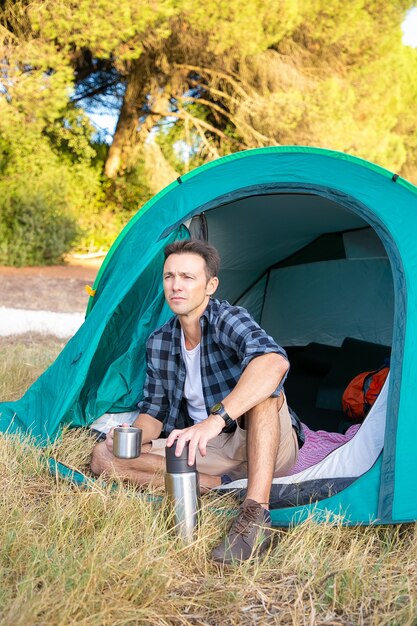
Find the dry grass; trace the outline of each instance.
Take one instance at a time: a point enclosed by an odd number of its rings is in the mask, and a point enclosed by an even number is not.
[[[277,530],[273,549],[262,562],[224,569],[216,567],[209,559],[211,547],[216,543],[228,524],[227,512],[232,502],[209,497],[204,499],[201,526],[195,542],[185,547],[171,534],[168,513],[163,503],[153,501],[129,486],[94,484],[91,489],[82,489],[50,475],[44,462],[48,454],[82,470],[87,464],[93,441],[85,433],[72,431],[65,434],[62,440],[42,453],[27,440],[0,435],[1,498],[0,553],[0,625],[58,625],[199,624],[358,625],[417,625],[417,539],[415,525],[367,528],[345,528],[338,524],[316,525],[311,521],[288,531]],[[54,342],[41,348],[25,343],[0,347],[3,365],[1,397],[12,397],[35,377],[48,358],[52,358],[58,347]]]
[[[41,374],[63,349],[65,342],[54,337],[27,333],[23,335],[8,337],[0,337],[0,401],[6,401],[18,399],[25,391]]]

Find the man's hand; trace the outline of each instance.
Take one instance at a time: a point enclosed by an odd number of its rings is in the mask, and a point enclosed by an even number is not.
[[[201,422],[190,427],[180,430],[173,430],[167,439],[167,446],[171,447],[177,439],[175,455],[180,456],[186,443],[189,442],[188,464],[193,465],[195,460],[197,448],[198,448],[202,456],[206,456],[206,448],[207,442],[221,433],[224,426],[224,420],[219,416],[215,415],[211,415]]]
[[[115,427],[112,427],[106,436],[105,442],[108,452],[109,452],[113,455],[114,432]],[[120,426],[126,427],[131,426],[127,423],[122,423]]]

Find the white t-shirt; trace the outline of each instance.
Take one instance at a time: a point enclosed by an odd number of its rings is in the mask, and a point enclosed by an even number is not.
[[[185,346],[185,336],[181,328],[181,345],[182,355],[185,363],[186,371],[186,375],[184,387],[184,396],[186,400],[188,412],[191,419],[196,423],[200,422],[208,417],[205,405],[202,386],[200,359],[200,342],[196,347],[191,350],[187,350]]]

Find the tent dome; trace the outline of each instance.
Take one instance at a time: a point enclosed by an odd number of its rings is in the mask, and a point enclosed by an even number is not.
[[[290,146],[252,150],[231,155],[207,164],[179,178],[142,207],[119,236],[105,260],[94,285],[95,296],[90,298],[86,321],[55,362],[18,402],[0,406],[0,428],[30,430],[41,442],[55,437],[63,425],[87,426],[104,413],[132,410],[140,398],[144,377],[144,346],[148,334],[172,315],[164,303],[160,277],[164,246],[175,239],[192,236],[207,239],[219,249],[222,258],[219,297],[247,307],[255,318],[287,349],[295,364],[287,391],[289,400],[312,427],[331,428],[331,413],[338,414],[339,387],[354,367],[368,369],[391,353],[389,382],[384,392],[385,402],[382,447],[368,469],[359,475],[337,476],[337,461],[331,479],[336,487],[329,497],[318,497],[315,504],[279,503],[272,513],[273,523],[286,525],[311,513],[345,512],[347,524],[417,520],[417,487],[408,477],[417,471],[417,426],[412,393],[417,383],[414,349],[417,339],[416,309],[417,265],[414,238],[417,226],[417,188],[395,174],[357,157],[318,148]],[[314,390],[315,403],[308,406],[307,397]],[[308,501],[314,498],[312,490],[304,488]]]

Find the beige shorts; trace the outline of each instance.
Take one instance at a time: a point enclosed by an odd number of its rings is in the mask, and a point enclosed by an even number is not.
[[[228,475],[235,480],[247,476],[246,431],[237,424],[236,430],[231,433],[221,433],[207,443],[206,454],[203,458],[197,449],[197,468],[202,473],[217,476]],[[298,443],[297,436],[292,424],[286,399],[285,398],[283,404],[278,414],[281,428],[280,435],[280,442],[275,466],[274,477],[285,476],[296,462],[298,454]],[[166,439],[152,440],[152,448],[149,452],[156,455],[165,456]]]

